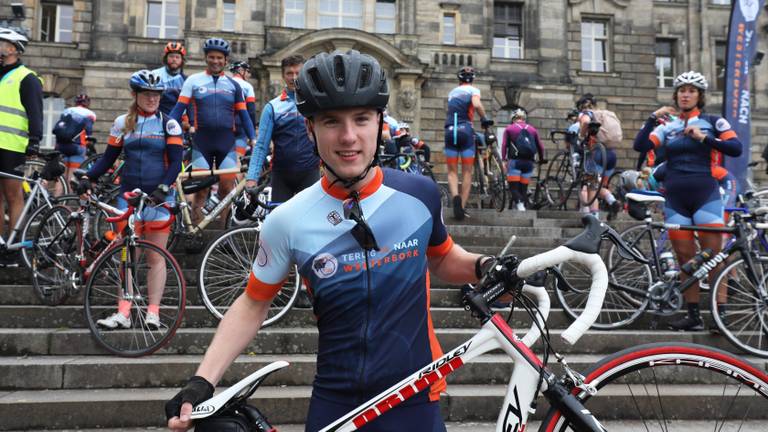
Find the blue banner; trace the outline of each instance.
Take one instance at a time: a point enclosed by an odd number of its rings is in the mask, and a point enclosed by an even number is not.
[[[731,125],[743,145],[742,155],[738,157],[726,157],[725,166],[738,180],[738,193],[743,192],[747,187],[748,166],[751,156],[751,114],[750,81],[749,75],[751,64],[757,50],[758,35],[756,29],[758,16],[763,7],[764,0],[733,0],[728,37],[727,55],[725,73],[725,85],[723,97],[723,116]]]

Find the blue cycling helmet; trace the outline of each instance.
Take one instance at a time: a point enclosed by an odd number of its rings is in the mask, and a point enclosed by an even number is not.
[[[203,46],[203,50],[206,54],[210,51],[217,51],[221,52],[226,56],[230,56],[230,44],[225,40],[221,38],[211,38],[206,40]]]
[[[135,72],[130,79],[130,87],[134,92],[149,91],[153,91],[160,92],[164,91],[165,87],[159,75],[147,69]]]

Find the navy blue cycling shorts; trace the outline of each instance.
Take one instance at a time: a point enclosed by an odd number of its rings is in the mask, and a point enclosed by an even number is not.
[[[703,178],[700,177],[682,180],[665,178],[665,222],[670,224],[691,225],[703,225],[718,226],[723,224],[723,205],[718,184],[713,178]]]
[[[429,402],[427,403],[395,407],[358,430],[362,432],[445,432],[446,428],[440,412],[439,402]],[[305,428],[305,432],[317,432],[354,409],[356,405],[341,404],[332,402],[313,396],[310,401],[310,405]]]
[[[193,150],[192,163],[193,169],[209,169],[213,166],[215,160],[215,168],[223,169],[236,167],[237,158],[237,154],[235,150],[235,137],[233,131],[221,129],[217,130],[205,130],[197,130],[193,136]]]
[[[444,154],[446,158],[446,163],[456,165],[460,162],[465,165],[471,165],[474,161],[475,151],[474,132],[471,123],[462,122],[454,126],[452,125],[445,128],[445,134],[444,138],[445,146]]]

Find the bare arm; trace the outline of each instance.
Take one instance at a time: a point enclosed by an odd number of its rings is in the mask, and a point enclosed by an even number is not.
[[[486,117],[486,112],[482,103],[479,95],[474,95],[471,99],[472,104],[474,108],[482,118]]]
[[[482,255],[468,252],[458,245],[454,244],[447,254],[440,257],[434,257],[429,259],[429,271],[444,281],[452,283],[476,283],[477,279],[475,275],[475,260]]]

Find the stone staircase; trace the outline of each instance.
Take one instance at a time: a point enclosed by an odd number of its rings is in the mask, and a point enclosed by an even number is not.
[[[214,332],[215,322],[197,299],[196,278],[198,255],[177,254],[188,282],[188,305],[185,322],[169,346],[152,356],[133,360],[107,355],[95,345],[84,323],[81,300],[75,297],[59,307],[42,307],[33,293],[28,271],[0,269],[0,430],[84,429],[147,430],[164,426],[163,405],[194,372]],[[272,375],[256,394],[259,408],[276,424],[301,425],[307,409],[315,367],[317,339],[311,310],[294,309],[274,326],[263,330],[229,371],[220,385],[226,386],[274,360],[285,359],[292,365]],[[513,251],[524,257],[552,248],[581,231],[578,214],[573,212],[545,211],[518,213],[472,210],[470,219],[448,226],[454,240],[472,252],[497,253],[512,234],[517,236]],[[442,410],[450,431],[492,431],[513,365],[506,356],[491,352],[450,375],[447,393],[442,399]],[[589,331],[575,347],[567,346],[558,336],[570,322],[554,300],[549,322],[555,348],[567,355],[573,368],[584,371],[605,355],[637,344],[672,340],[713,345],[726,350],[733,350],[724,339],[705,332],[681,333],[649,330],[649,319],[638,320],[631,328],[613,331]],[[437,336],[446,350],[470,338],[480,324],[460,307],[457,287],[433,280],[431,303]],[[715,397],[723,390],[693,373],[666,377],[662,393],[672,415],[679,414],[691,430],[700,430],[686,414],[690,391]],[[768,410],[755,410],[742,430],[763,430]],[[619,415],[614,430],[638,430],[643,426]],[[617,394],[606,402],[629,407],[630,399],[627,394]],[[520,314],[513,319],[513,327],[525,330],[530,322]],[[634,222],[622,218],[614,225],[620,230]],[[765,359],[747,358],[764,369],[768,364]],[[540,404],[535,419],[546,413],[546,402]],[[286,426],[283,431],[304,430],[299,426]]]

